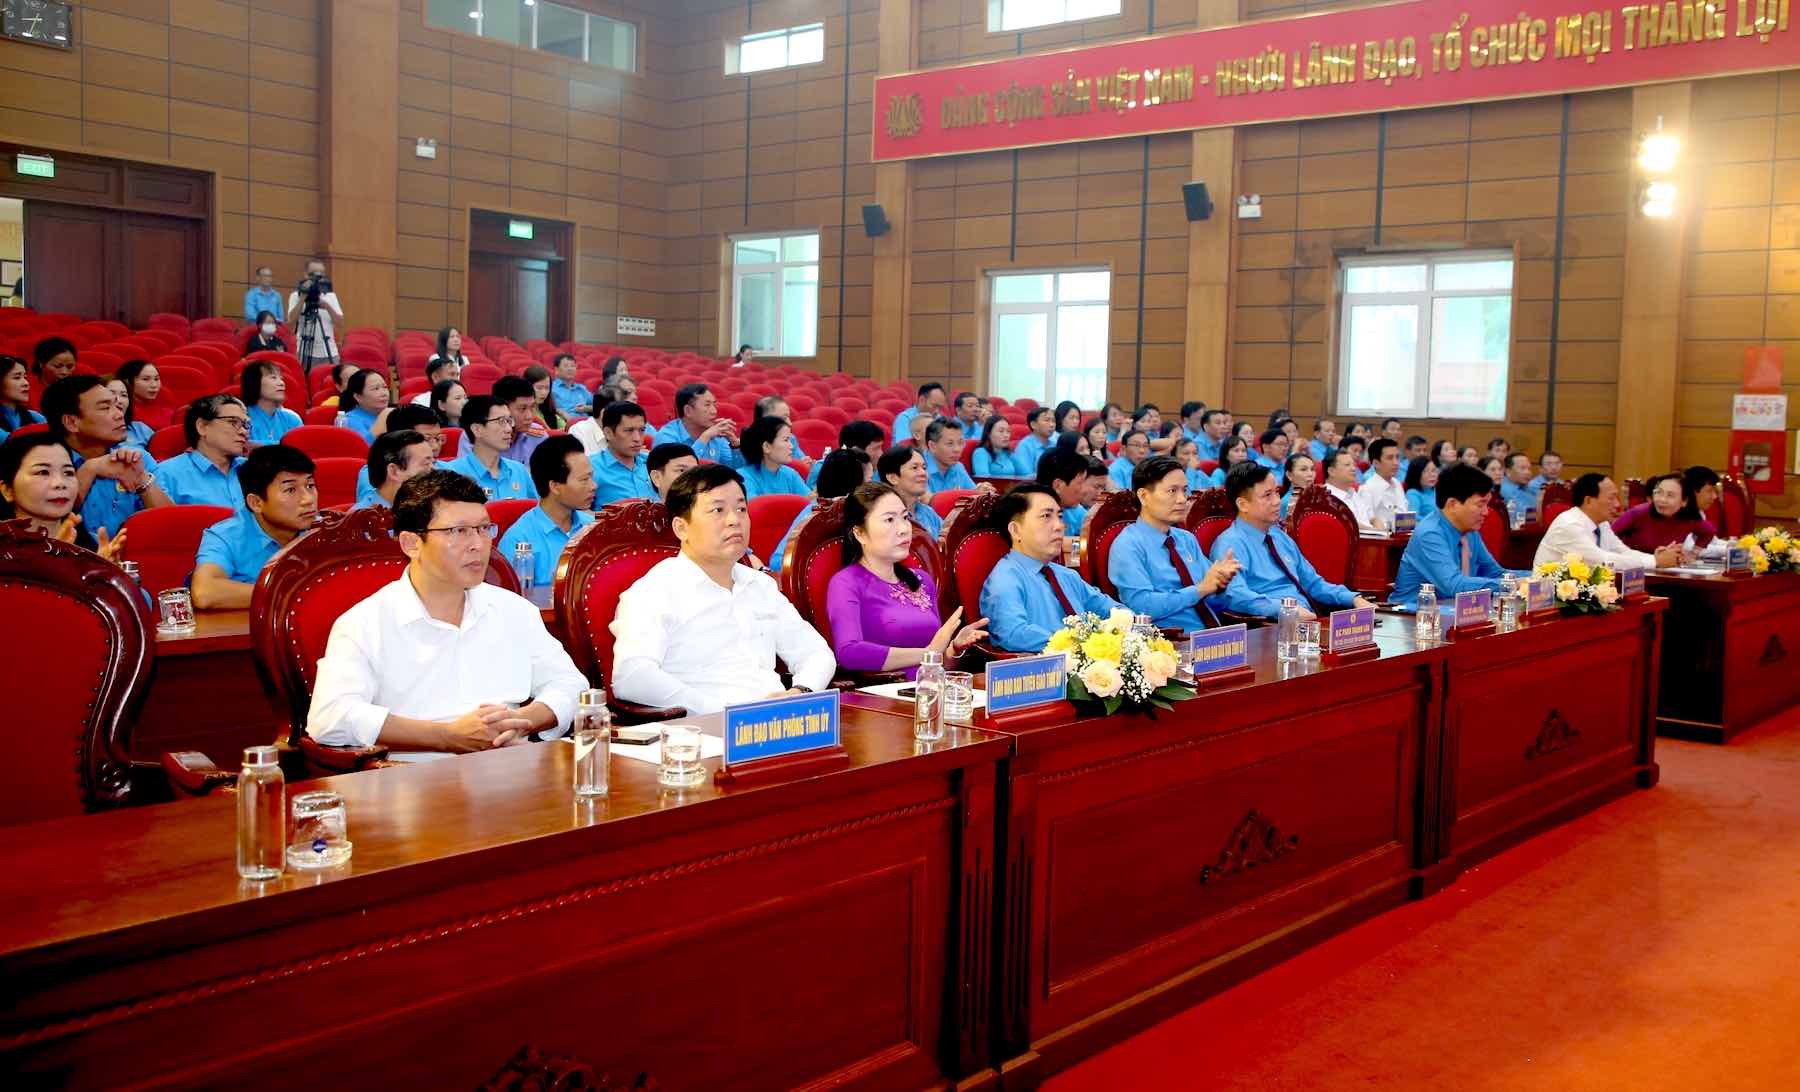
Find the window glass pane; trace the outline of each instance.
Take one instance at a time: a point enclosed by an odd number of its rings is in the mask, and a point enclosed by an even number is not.
[[[780,239],[774,238],[736,240],[734,251],[734,263],[740,265],[770,263],[780,261]]]
[[[481,36],[511,44],[530,46],[531,42],[530,10],[519,0],[482,0]],[[470,11],[475,10],[474,0],[470,0],[471,4]]]
[[[589,15],[589,63],[605,65],[626,71],[635,71],[635,24],[610,19],[597,15]]]
[[[556,4],[540,3],[538,7],[537,48],[578,60],[584,59],[585,14]]]
[[[1002,23],[999,29],[1012,30],[1045,25],[1063,21],[1065,8],[1064,0],[1002,0]]]
[[[1120,0],[1067,0],[1065,19],[1070,21],[1100,17],[1117,14],[1121,11]]]
[[[775,351],[774,339],[776,276],[772,271],[739,275],[736,279],[737,335],[733,340],[740,344],[748,343],[758,350],[768,352]]]
[[[819,254],[819,236],[815,234],[788,236],[783,241],[783,258],[788,261],[817,261]]]
[[[1510,290],[1512,283],[1512,261],[1499,260],[1468,262],[1445,262],[1437,264],[1434,271],[1434,288],[1440,290]]]
[[[1001,303],[1048,303],[1051,298],[1052,274],[1027,274],[1023,275],[1003,275],[994,277],[994,301]]]
[[[1105,304],[1082,304],[1057,308],[1054,389],[1050,396],[1055,400],[1070,399],[1090,411],[1104,404],[1107,383],[1109,307]]]
[[[1009,399],[1025,397],[1042,400],[1047,397],[1045,374],[1048,359],[1049,315],[1042,313],[1026,314],[1002,314],[996,319],[994,345],[994,393]]]
[[[1064,273],[1058,276],[1058,287],[1059,299],[1063,301],[1104,301],[1108,299],[1109,285],[1109,275],[1105,270]]]
[[[1425,264],[1411,265],[1381,264],[1356,264],[1346,268],[1346,291],[1353,293],[1418,292],[1426,290],[1426,268]]]
[[[740,72],[762,71],[781,67],[787,64],[787,37],[785,31],[773,34],[747,37],[742,41],[740,56]]]
[[[1344,375],[1343,406],[1363,410],[1399,411],[1412,408],[1415,392],[1419,308],[1412,305],[1377,305],[1363,304],[1352,307],[1346,349],[1348,365]]]
[[[811,356],[816,352],[818,285],[818,268],[815,264],[784,269],[781,324],[781,354],[789,356]]]
[[[795,30],[789,40],[788,63],[792,65],[815,63],[823,60],[825,43],[824,28],[819,26]]]
[[[427,22],[433,26],[470,33],[479,33],[480,20],[476,17],[479,7],[479,0],[427,0]]]
[[[1434,416],[1500,419],[1504,417],[1510,332],[1511,301],[1508,296],[1442,298],[1434,301],[1428,414]]]

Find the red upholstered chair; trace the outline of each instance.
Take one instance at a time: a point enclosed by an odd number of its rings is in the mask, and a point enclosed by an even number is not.
[[[938,579],[940,616],[949,617],[957,608],[962,607],[965,623],[980,618],[980,593],[991,570],[1012,548],[1004,531],[991,525],[991,514],[1000,494],[976,492],[963,499],[946,520],[941,548],[945,574]],[[977,665],[983,661],[1023,655],[1003,650],[984,639],[964,654],[964,666]]]
[[[1626,495],[1625,502],[1627,507],[1645,503],[1650,499],[1643,479],[1633,477],[1625,480],[1623,487]]]
[[[175,424],[159,428],[152,434],[147,446],[148,453],[159,462],[174,458],[188,449],[184,427],[180,424]]]
[[[305,425],[316,427],[334,427],[340,410],[335,406],[320,405],[306,410],[302,415]]]
[[[239,324],[234,320],[226,318],[205,318],[192,323],[191,336],[197,339],[230,339],[234,337]],[[151,327],[160,328],[175,329],[175,326],[160,326],[153,318]]]
[[[170,779],[161,768],[131,760],[130,726],[150,679],[154,651],[141,595],[123,571],[89,551],[53,540],[21,521],[0,523],[0,611],[30,627],[30,640],[54,655],[12,655],[0,659],[0,687],[7,696],[7,760],[0,772],[0,826],[46,820],[119,805],[170,799]]]
[[[1226,497],[1225,489],[1216,487],[1195,492],[1191,496],[1189,511],[1183,520],[1183,526],[1195,535],[1203,550],[1211,557],[1213,542],[1236,520],[1236,509]]]
[[[366,768],[386,759],[386,747],[342,748],[320,745],[304,731],[318,662],[325,651],[332,626],[343,612],[400,576],[408,563],[393,535],[393,514],[390,508],[375,506],[348,513],[322,512],[319,526],[280,551],[258,576],[249,613],[252,650],[263,682],[290,714],[290,745],[300,748],[310,771],[322,775]],[[514,572],[496,549],[490,559],[486,582],[516,593],[520,589]]]
[[[217,393],[221,385],[220,379],[209,366],[204,369],[169,363],[173,358],[164,357],[156,363],[163,385],[157,401],[176,407],[184,407],[193,400]],[[171,419],[179,422],[181,410]]]
[[[198,547],[205,529],[234,515],[232,508],[209,505],[171,505],[140,511],[126,520],[124,527],[127,532],[123,553],[124,559],[138,563],[142,587],[153,596],[164,590],[185,586],[194,567]]]
[[[488,502],[486,506],[490,520],[498,527],[497,536],[503,536],[519,518],[537,504],[537,500],[525,499],[507,499]]]
[[[947,517],[961,499],[969,495],[974,490],[960,489],[947,489],[932,495],[930,505],[940,517]]]
[[[1708,518],[1721,535],[1734,538],[1749,533],[1753,515],[1753,502],[1743,481],[1734,475],[1722,475],[1720,485],[1719,499],[1708,513]]]
[[[1082,558],[1077,570],[1084,579],[1112,598],[1118,598],[1118,592],[1108,573],[1108,560],[1112,544],[1122,530],[1139,517],[1141,505],[1133,490],[1118,490],[1109,494],[1088,515],[1081,532]]]
[[[815,459],[821,458],[826,450],[836,446],[838,426],[817,417],[806,417],[793,422],[792,428],[795,436],[799,441],[803,450]],[[795,405],[796,415],[801,411]]]
[[[1486,516],[1479,530],[1483,543],[1497,563],[1504,555],[1510,533],[1505,505],[1496,486],[1490,496],[1490,502]]]
[[[455,459],[458,454],[463,433],[459,427],[447,426],[442,431],[442,445],[438,455],[438,461],[447,461]]]
[[[318,425],[309,423],[293,429],[284,435],[282,442],[303,452],[315,459],[335,457],[356,458],[366,460],[369,444],[361,435],[353,430],[328,424]]]
[[[1218,468],[1218,461],[1209,459],[1201,459],[1198,463],[1198,468],[1202,473],[1210,475]]]
[[[367,465],[366,457],[327,456],[315,458],[315,479],[318,491],[318,503],[321,508],[353,504],[356,497],[356,484],[360,473]]]
[[[751,525],[750,541],[752,553],[766,564],[771,563],[773,551],[810,498],[803,495],[772,494],[754,497],[748,502]]]
[[[1568,482],[1559,482],[1545,483],[1539,498],[1540,513],[1539,520],[1545,527],[1564,511],[1573,506],[1572,487]]]
[[[614,640],[610,627],[621,594],[658,563],[679,553],[679,543],[670,527],[667,511],[660,503],[640,499],[604,506],[592,524],[568,544],[557,567],[553,596],[555,616],[573,661],[596,686],[610,686]],[[682,707],[656,708],[628,702],[609,694],[609,703],[623,725],[675,719],[688,714]]]
[[[1305,558],[1324,579],[1348,587],[1353,585],[1356,559],[1360,541],[1357,521],[1351,510],[1322,486],[1313,485],[1303,490],[1291,506],[1286,528]]]

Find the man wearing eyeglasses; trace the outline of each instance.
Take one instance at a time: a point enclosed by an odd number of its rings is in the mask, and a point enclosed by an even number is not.
[[[469,478],[484,491],[488,500],[513,499],[538,499],[539,495],[524,465],[502,455],[512,443],[514,432],[514,418],[507,405],[490,396],[476,395],[467,400],[460,417],[469,443],[466,449],[445,467]]]
[[[461,753],[517,744],[564,733],[572,720],[580,691],[589,685],[561,645],[547,633],[539,610],[523,597],[484,583],[497,528],[487,516],[484,488],[455,471],[431,470],[403,483],[393,503],[396,537],[409,562],[404,574],[337,618],[318,669],[306,731],[323,744],[348,747],[387,746],[393,758],[415,760],[437,753]]]
[[[249,435],[249,411],[238,398],[228,395],[213,395],[194,400],[186,410],[183,425],[189,450],[158,465],[158,482],[174,503],[218,505],[236,510],[244,507],[244,493],[236,471],[243,463]]]

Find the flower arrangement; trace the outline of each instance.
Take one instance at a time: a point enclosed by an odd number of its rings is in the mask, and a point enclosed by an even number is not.
[[[1560,562],[1547,562],[1536,566],[1535,576],[1549,577],[1553,582],[1556,601],[1563,612],[1569,614],[1599,613],[1614,609],[1621,595],[1614,583],[1614,572],[1606,565],[1591,565],[1571,552]]]
[[[1172,702],[1192,697],[1191,692],[1172,681],[1180,664],[1174,644],[1159,634],[1152,637],[1132,631],[1133,615],[1122,608],[1103,618],[1092,613],[1064,618],[1064,627],[1053,633],[1043,652],[1065,654],[1068,664],[1067,695],[1072,702],[1101,705],[1108,714],[1127,709],[1172,708]]]
[[[1800,538],[1779,527],[1768,526],[1738,539],[1736,545],[1746,548],[1751,552],[1752,571],[1756,573],[1800,571]]]

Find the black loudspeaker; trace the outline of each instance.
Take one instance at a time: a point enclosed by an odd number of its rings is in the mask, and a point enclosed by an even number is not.
[[[1197,181],[1183,184],[1182,191],[1187,221],[1203,221],[1210,218],[1215,208],[1209,197],[1207,187],[1204,182]]]
[[[865,232],[869,237],[876,237],[884,234],[889,230],[890,224],[881,205],[877,204],[864,204],[862,208],[862,215]]]

